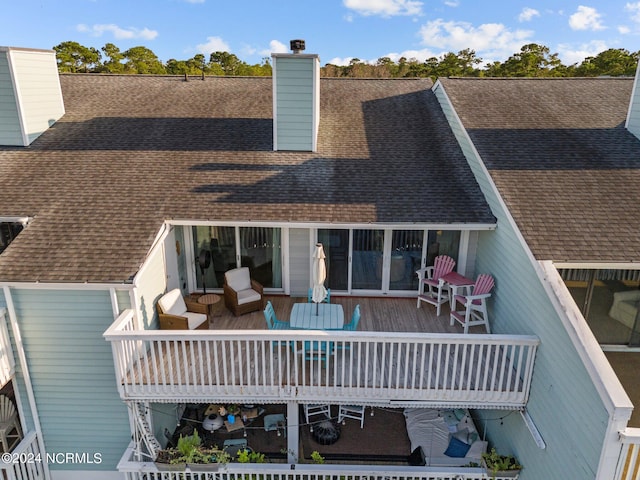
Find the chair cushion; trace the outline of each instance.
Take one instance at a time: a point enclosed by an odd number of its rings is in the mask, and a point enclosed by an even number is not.
[[[254,290],[249,288],[241,291],[237,291],[238,305],[242,305],[248,303],[261,300],[261,295]]]
[[[158,302],[164,313],[168,314],[184,316],[185,312],[187,312],[187,307],[184,301],[182,294],[180,290],[176,288],[170,291],[161,297]]]
[[[225,272],[225,278],[228,286],[237,292],[245,290],[251,289],[251,284],[249,268],[247,267],[242,267]],[[243,302],[239,302],[240,304]]]
[[[186,312],[182,315],[187,318],[188,328],[191,330],[197,329],[203,322],[208,321],[207,315],[205,314],[190,312]]]

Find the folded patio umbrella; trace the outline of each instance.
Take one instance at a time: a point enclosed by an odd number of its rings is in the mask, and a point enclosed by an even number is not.
[[[318,304],[324,301],[327,294],[327,289],[323,286],[326,279],[326,268],[325,259],[326,257],[321,243],[317,243],[313,256],[312,275],[313,284],[312,295],[312,300],[316,305],[316,316],[318,313]]]

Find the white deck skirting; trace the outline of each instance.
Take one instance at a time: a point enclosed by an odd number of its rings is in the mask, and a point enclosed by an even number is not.
[[[518,409],[526,405],[538,339],[532,336],[371,332],[281,330],[277,331],[259,330],[182,331],[134,330],[132,311],[123,313],[105,333],[105,338],[112,343],[118,387],[123,400],[152,401],[236,401],[261,403],[270,402],[331,400],[341,404],[356,400],[359,404],[408,406],[412,405]],[[308,359],[303,350],[304,342],[315,342],[334,353]]]

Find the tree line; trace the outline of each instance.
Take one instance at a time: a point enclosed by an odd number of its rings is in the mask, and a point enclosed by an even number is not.
[[[607,76],[634,76],[640,55],[640,51],[632,52],[622,48],[605,50],[576,64],[564,65],[558,55],[545,46],[532,43],[525,45],[503,62],[495,61],[487,64],[471,49],[465,49],[456,53],[452,52],[422,61],[402,57],[397,61],[383,56],[373,63],[354,58],[346,65],[327,64],[321,68],[321,75],[325,77],[379,78],[430,77],[434,80],[439,77],[457,76],[466,77],[584,77]],[[267,56],[258,64],[250,65],[231,53],[218,51],[211,53],[208,59],[203,53],[186,60],[169,59],[165,64],[149,49],[143,46],[137,46],[121,52],[115,44],[107,43],[99,50],[92,47],[86,47],[76,42],[66,41],[54,47],[59,71],[67,73],[94,73],[196,75],[272,76],[271,60]]]

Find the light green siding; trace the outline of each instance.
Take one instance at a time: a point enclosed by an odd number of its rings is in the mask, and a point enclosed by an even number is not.
[[[0,47],[0,145],[15,146],[25,146],[30,144],[64,114],[64,107],[54,51],[25,49],[9,47]]]
[[[157,321],[156,305],[157,301],[166,291],[166,275],[164,265],[164,260],[161,248],[157,248],[146,261],[144,269],[136,276],[135,283],[138,287],[136,290],[138,307],[138,315],[143,323],[143,328],[147,329],[150,328],[154,329],[158,328]]]
[[[13,146],[22,146],[24,142],[22,137],[14,87],[12,79],[7,56],[7,52],[0,51],[0,145]]]
[[[310,286],[310,260],[311,250],[309,229],[295,229],[293,228],[289,230],[289,251],[290,273],[290,292],[291,296],[299,296],[306,297],[308,289]]]
[[[64,114],[64,108],[54,52],[52,53],[17,50],[11,52],[14,72],[17,78],[17,89],[22,110],[24,124],[29,144],[45,131]]]
[[[274,142],[278,150],[313,151],[317,135],[318,83],[318,56],[287,55],[289,56],[274,56],[275,77],[274,82],[274,89],[275,109],[274,107],[276,137]]]
[[[103,459],[101,464],[76,464],[52,465],[51,469],[70,470],[114,470],[131,438],[127,409],[117,393],[111,348],[101,335],[114,320],[109,291],[87,291],[12,289],[12,296],[23,341],[46,448],[49,453],[72,452],[93,454],[100,453]],[[23,404],[27,397],[23,394]]]
[[[514,453],[525,466],[520,478],[524,480],[551,478],[594,479],[596,473],[608,420],[606,408],[542,284],[528,251],[523,247],[518,233],[499,197],[456,118],[440,86],[435,92],[487,200],[497,220],[497,230],[479,233],[475,273],[492,273],[497,282],[493,294],[495,301],[490,302],[490,317],[492,333],[536,334],[541,341],[532,378],[530,399],[527,408],[547,445],[544,450],[537,447],[522,418],[518,413],[492,412],[479,412],[481,425],[486,428],[488,438],[499,449],[507,453]]]
[[[640,65],[639,63],[634,83],[633,88],[629,111],[627,121],[627,127],[630,132],[637,137],[640,138],[640,95],[638,81],[639,76],[640,72]]]

